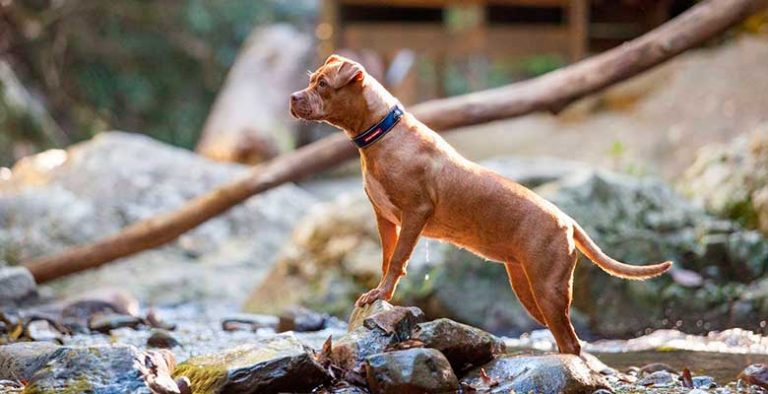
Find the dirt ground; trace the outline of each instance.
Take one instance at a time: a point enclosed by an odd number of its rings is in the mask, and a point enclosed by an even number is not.
[[[768,36],[745,36],[715,47],[689,52],[665,65],[622,84],[599,96],[583,100],[559,115],[540,114],[463,129],[450,133],[447,139],[462,153],[475,160],[501,155],[550,156],[586,162],[593,165],[629,173],[656,175],[672,181],[691,164],[698,149],[707,144],[727,141],[738,135],[752,131],[759,124],[768,122]]]

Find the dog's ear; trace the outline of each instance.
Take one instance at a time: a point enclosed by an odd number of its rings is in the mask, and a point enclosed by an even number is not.
[[[336,89],[340,88],[354,81],[359,81],[363,79],[365,71],[362,65],[358,63],[348,60],[344,59],[342,63],[339,67],[337,72],[336,83]]]

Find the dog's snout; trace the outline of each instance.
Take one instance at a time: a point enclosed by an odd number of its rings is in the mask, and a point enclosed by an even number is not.
[[[291,94],[290,98],[292,103],[297,103],[301,101],[302,101],[303,97],[301,94],[301,92],[296,92],[292,94]]]

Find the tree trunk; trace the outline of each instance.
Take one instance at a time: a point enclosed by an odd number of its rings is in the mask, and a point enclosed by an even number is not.
[[[430,101],[410,108],[411,113],[433,129],[443,130],[513,117],[544,110],[556,113],[578,99],[636,75],[706,41],[741,21],[760,8],[768,6],[768,0],[709,0],[698,4],[685,13],[654,30],[617,48],[541,77],[508,86],[451,98]],[[340,133],[256,167],[243,178],[216,189],[191,201],[179,210],[135,223],[118,233],[88,245],[70,248],[57,255],[42,258],[25,263],[39,283],[98,266],[166,243],[252,196],[287,182],[294,181],[332,167],[355,156],[356,148]]]

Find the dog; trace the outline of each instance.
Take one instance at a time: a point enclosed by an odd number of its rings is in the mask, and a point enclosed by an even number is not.
[[[440,136],[403,109],[397,100],[357,62],[332,54],[322,66],[310,75],[308,87],[290,95],[290,112],[295,117],[304,120],[326,122],[342,130],[359,148],[365,191],[373,207],[382,246],[382,278],[377,287],[363,294],[356,302],[358,306],[392,298],[400,278],[406,274],[406,265],[420,235],[449,242],[492,261],[504,264],[511,287],[524,307],[534,320],[550,329],[561,353],[580,354],[581,346],[570,320],[573,273],[577,260],[577,249],[610,275],[625,279],[642,280],[658,276],[670,269],[672,261],[643,266],[633,266],[616,261],[604,253],[575,221],[552,204],[528,189],[462,157]]]

